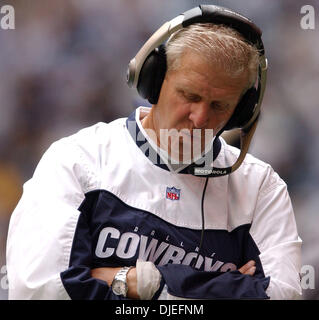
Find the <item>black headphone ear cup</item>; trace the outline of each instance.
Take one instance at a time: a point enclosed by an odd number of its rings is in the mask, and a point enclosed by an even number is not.
[[[241,99],[237,106],[236,107],[233,114],[223,129],[224,130],[230,130],[236,128],[241,128],[245,126],[253,116],[256,104],[258,100],[258,96],[257,91],[255,87],[251,87],[253,88],[248,89]]]
[[[163,44],[150,53],[146,59],[141,69],[137,86],[137,90],[140,95],[144,98],[148,100],[152,104],[156,104],[158,100],[160,92],[165,75],[167,66],[165,48]]]

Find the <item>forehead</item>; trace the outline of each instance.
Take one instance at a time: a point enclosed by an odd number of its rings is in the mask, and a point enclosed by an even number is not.
[[[182,86],[184,90],[197,91],[193,93],[213,95],[213,96],[226,95],[231,97],[240,95],[247,87],[248,83],[248,72],[247,70],[235,77],[230,75],[228,72],[215,63],[208,61],[197,54],[188,51],[182,55],[180,61],[179,66],[175,71],[171,71],[176,86]]]

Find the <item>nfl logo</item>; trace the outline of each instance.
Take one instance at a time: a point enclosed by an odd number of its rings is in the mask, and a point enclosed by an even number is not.
[[[167,187],[166,192],[166,198],[172,200],[179,200],[180,198],[180,193],[181,189],[178,189],[174,187],[171,188]]]

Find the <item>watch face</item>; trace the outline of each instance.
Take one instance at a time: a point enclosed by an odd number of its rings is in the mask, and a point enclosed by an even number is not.
[[[126,283],[120,280],[115,280],[112,285],[112,289],[114,293],[114,294],[119,295],[121,295],[126,296],[126,285],[127,287]]]

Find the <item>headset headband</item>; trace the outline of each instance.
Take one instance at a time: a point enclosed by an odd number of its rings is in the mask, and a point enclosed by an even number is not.
[[[144,62],[150,53],[177,31],[190,25],[196,23],[205,23],[224,24],[233,28],[239,32],[246,40],[256,46],[262,56],[264,53],[264,47],[261,38],[262,32],[251,20],[237,13],[225,8],[213,5],[201,5],[183,13],[162,25],[148,40],[139,51],[129,64],[127,76],[127,82],[130,87],[135,87],[137,86],[139,74]]]

